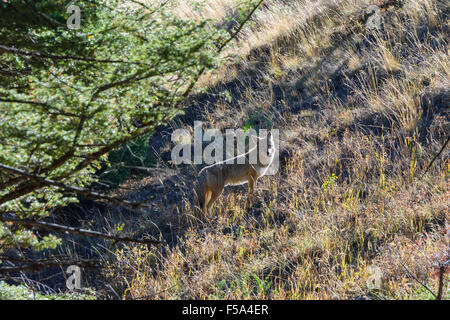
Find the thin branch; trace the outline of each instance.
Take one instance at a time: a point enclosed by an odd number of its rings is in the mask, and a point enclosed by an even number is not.
[[[68,185],[43,177],[34,173],[30,173],[20,169],[14,168],[0,163],[0,170],[6,171],[14,174],[18,174],[35,180],[41,184],[41,186],[47,185],[48,186],[53,186],[61,188],[67,191],[73,192],[87,197],[92,198],[97,200],[106,201],[119,205],[125,206],[129,206],[133,208],[152,208],[148,205],[140,202],[132,202],[92,191],[87,189],[82,188]],[[12,197],[8,194],[1,198],[0,199],[0,204],[2,204],[9,200]]]
[[[433,295],[433,297],[437,298],[436,294],[426,285],[417,278],[406,266],[401,260],[397,253],[396,258],[401,265],[410,276],[418,283]],[[392,251],[393,251],[391,247],[389,247],[389,251],[391,252],[392,255]]]
[[[51,171],[59,167],[63,164],[68,160],[73,157],[74,153],[74,149],[71,149],[62,156],[54,161],[52,164],[47,167],[34,170],[35,173],[43,174]],[[19,183],[25,180],[27,180],[27,178],[23,176],[19,176],[19,177],[12,178],[4,183],[0,184],[0,190]]]
[[[129,237],[114,236],[96,231],[80,228],[64,226],[62,225],[51,223],[26,219],[21,219],[17,218],[0,216],[0,221],[5,222],[11,222],[20,224],[26,227],[32,227],[49,231],[57,232],[68,233],[91,237],[101,238],[111,240],[115,242],[131,242],[147,244],[155,245],[161,243],[160,241],[148,239],[137,239]]]
[[[29,56],[37,58],[46,58],[56,60],[71,60],[87,62],[106,63],[119,63],[137,65],[142,66],[148,64],[141,62],[134,62],[119,60],[97,59],[85,57],[72,56],[66,55],[55,55],[46,53],[38,52],[30,52],[14,48],[15,47],[9,47],[0,44],[0,52],[7,52],[11,53],[25,56]]]
[[[148,76],[138,77],[138,75],[142,74],[143,70],[140,70],[135,73],[129,77],[121,80],[103,85],[97,88],[95,92],[94,92],[92,96],[92,100],[100,93],[114,87],[123,85],[135,80],[136,82],[150,77],[154,75],[152,74]]]
[[[51,23],[51,24],[59,26],[62,26],[63,24],[47,15],[36,9],[33,5],[28,2],[30,1],[24,0],[25,4],[39,16]]]
[[[12,266],[0,267],[0,274],[9,273],[19,272],[26,271],[39,271],[37,270],[48,268],[60,266],[67,266],[76,265],[83,268],[103,268],[103,267],[98,260],[89,260],[85,259],[81,260],[71,260],[63,261],[43,259],[44,260],[31,261],[27,263],[16,266]]]
[[[75,168],[70,171],[65,173],[57,178],[58,180],[66,178],[76,173],[90,165],[94,161],[103,155],[125,143],[126,143],[137,137],[147,133],[152,130],[153,126],[153,122],[149,122],[142,125],[143,126],[131,134],[127,137],[118,140],[112,143],[106,145],[102,148],[96,151],[85,156],[85,160],[81,161]],[[37,190],[43,187],[43,183],[34,181],[27,184],[7,194],[0,199],[0,204],[10,201],[32,192]]]
[[[447,139],[443,145],[440,150],[429,163],[426,168],[422,176],[423,177],[428,171],[434,162],[441,154],[446,147],[450,140],[450,134],[447,138]]]
[[[6,99],[0,98],[0,102],[17,103],[35,105],[39,106],[44,107],[51,110],[55,110],[55,112],[48,111],[49,114],[60,115],[62,115],[72,117],[81,118],[80,116],[75,114],[62,111],[55,107],[54,107],[42,102],[30,101],[21,100],[15,99]]]
[[[250,19],[256,11],[262,4],[265,0],[260,0],[255,6],[241,23],[234,33],[222,44],[218,47],[218,51],[220,52],[227,44],[237,37],[238,34],[240,33],[244,26]]]

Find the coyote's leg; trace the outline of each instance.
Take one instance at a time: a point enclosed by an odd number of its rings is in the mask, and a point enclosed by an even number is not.
[[[249,175],[248,180],[248,196],[249,206],[252,207],[253,205],[253,197],[254,189],[256,185],[256,177],[252,175]]]
[[[212,205],[217,199],[221,194],[223,190],[223,187],[217,191],[213,192],[212,191],[212,195],[210,201],[208,203],[207,207],[207,211],[209,211],[209,210]]]
[[[209,203],[211,200],[212,195],[212,191],[210,190],[206,190],[204,197],[204,201],[202,209],[202,213],[204,217],[206,213],[207,213],[210,206]]]

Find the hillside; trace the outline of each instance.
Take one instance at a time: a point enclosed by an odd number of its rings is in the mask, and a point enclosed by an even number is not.
[[[447,0],[264,0],[137,0],[79,1],[83,18],[77,29],[68,28],[67,1],[42,0],[36,1],[0,1],[0,108],[0,299],[103,299],[168,300],[199,299],[438,300],[450,298],[450,18],[450,6]],[[200,171],[209,164],[176,164],[173,153],[180,140],[191,153],[196,148],[192,139],[200,122],[202,135],[210,128],[223,135],[228,129],[249,131],[267,129],[278,132],[276,160],[277,172],[260,177],[250,206],[247,184],[227,187],[205,216],[194,205],[194,191]],[[69,268],[79,265],[83,276],[74,291],[68,284]],[[187,136],[174,139],[181,129]]]
[[[445,149],[431,162],[442,148],[450,132],[449,33],[449,8],[445,1],[428,0],[379,2],[380,23],[373,28],[368,1],[289,1],[273,0],[265,3],[226,54],[229,62],[200,80],[205,89],[193,96],[186,105],[184,115],[178,117],[168,126],[159,128],[149,143],[149,155],[157,159],[157,168],[150,177],[129,180],[122,186],[140,191],[124,193],[132,200],[147,200],[155,208],[133,220],[126,228],[148,232],[165,242],[159,247],[129,246],[115,252],[115,261],[107,272],[111,283],[128,298],[178,299],[429,299],[436,295],[439,287],[439,264],[449,260],[449,150]],[[207,217],[200,217],[192,208],[192,183],[202,166],[174,165],[170,162],[171,133],[180,127],[193,131],[194,121],[202,121],[204,128],[271,128],[280,130],[280,171],[275,175],[261,178],[253,207],[245,206],[246,187],[227,187]],[[214,0],[205,9],[205,15],[219,20],[232,13],[232,1]],[[449,291],[448,274],[441,276],[444,282],[444,296]],[[179,13],[190,16],[185,6]]]

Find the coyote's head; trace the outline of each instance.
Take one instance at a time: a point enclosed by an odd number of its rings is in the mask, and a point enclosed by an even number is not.
[[[270,165],[274,158],[276,145],[275,144],[272,132],[270,130],[265,133],[259,136],[253,136],[252,139],[255,145],[255,147],[250,151],[257,153],[258,164],[265,167]]]

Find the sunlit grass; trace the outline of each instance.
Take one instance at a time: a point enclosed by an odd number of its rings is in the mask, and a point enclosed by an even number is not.
[[[219,100],[216,110],[206,115],[212,124],[224,127],[240,125],[259,110],[277,126],[290,132],[283,136],[283,147],[291,149],[277,175],[261,178],[255,209],[245,205],[246,188],[227,188],[208,216],[199,218],[190,205],[183,209],[185,231],[176,245],[161,249],[140,247],[116,252],[118,264],[111,268],[111,277],[122,284],[127,298],[172,299],[349,299],[361,297],[380,299],[430,299],[415,277],[436,291],[438,286],[434,263],[443,259],[448,252],[449,212],[450,201],[449,182],[450,164],[447,157],[442,157],[424,177],[420,174],[436,152],[449,127],[447,118],[437,103],[434,117],[424,105],[425,94],[441,94],[449,85],[448,45],[444,37],[446,24],[441,15],[436,0],[406,1],[403,10],[392,9],[382,32],[366,33],[364,25],[345,38],[345,25],[367,2],[339,1],[273,1],[269,2],[230,50],[243,57],[204,77],[202,84],[211,87],[237,79],[243,86],[239,101]],[[215,11],[212,1],[205,14],[219,19],[225,16],[231,1],[214,1]],[[265,66],[257,70],[258,91],[248,85],[247,72],[262,61]],[[371,265],[382,269],[382,286],[375,290],[368,284],[373,274]],[[335,84],[329,79],[339,73],[342,79],[339,89],[351,92],[344,99],[336,93]],[[332,42],[337,32],[344,38],[339,42]],[[422,28],[432,30],[427,36],[420,34]],[[285,95],[276,96],[275,87]]]

